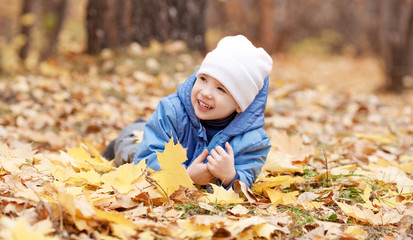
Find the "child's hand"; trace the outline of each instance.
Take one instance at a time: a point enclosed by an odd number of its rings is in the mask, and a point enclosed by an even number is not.
[[[215,177],[219,178],[222,182],[224,187],[228,186],[232,181],[236,175],[236,171],[234,165],[234,157],[233,150],[229,143],[226,141],[225,146],[227,150],[226,152],[221,146],[217,146],[215,149],[211,150],[211,154],[207,159],[208,161],[207,166],[209,170]]]
[[[204,185],[206,185],[212,182],[215,178],[208,169],[207,164],[203,163],[203,161],[208,155],[208,151],[206,148],[192,163],[189,167],[188,165],[187,172],[190,177],[195,184]]]

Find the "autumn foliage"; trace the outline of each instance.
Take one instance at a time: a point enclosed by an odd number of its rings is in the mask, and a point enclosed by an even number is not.
[[[226,190],[220,186],[212,185],[213,194],[194,186],[181,163],[186,160],[186,150],[172,141],[165,143],[165,151],[157,153],[162,170],[157,172],[147,168],[144,162],[123,165],[117,168],[99,155],[103,146],[113,139],[126,124],[142,116],[149,116],[162,96],[168,94],[194,70],[199,62],[198,56],[190,52],[179,41],[162,45],[154,43],[147,50],[133,44],[121,54],[106,50],[98,56],[72,56],[41,63],[37,71],[5,77],[0,83],[0,165],[0,239],[196,239],[368,239],[408,239],[413,237],[413,152],[412,95],[380,95],[371,90],[380,77],[373,66],[374,60],[367,58],[274,56],[275,70],[271,76],[271,87],[266,114],[266,129],[273,145],[261,175],[251,189],[236,181],[234,189]],[[136,141],[140,140],[140,133],[136,132]]]

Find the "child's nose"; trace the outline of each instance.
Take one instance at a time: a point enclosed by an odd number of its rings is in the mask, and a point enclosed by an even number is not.
[[[209,97],[212,97],[212,92],[210,88],[209,87],[205,87],[201,92],[203,96],[211,98]]]

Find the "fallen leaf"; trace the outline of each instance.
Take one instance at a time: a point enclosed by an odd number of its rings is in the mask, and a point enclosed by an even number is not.
[[[128,225],[116,223],[112,223],[111,226],[112,231],[113,229],[113,235],[119,237],[120,239],[127,240],[132,238],[132,236],[136,235],[137,231],[137,230],[136,226],[132,226],[128,224]]]
[[[303,169],[302,169],[301,165],[297,165],[293,163],[295,159],[294,156],[289,154],[278,151],[272,148],[271,148],[266,160],[266,163],[262,166],[263,171],[267,171],[272,173],[293,172],[302,172]]]
[[[313,147],[304,145],[299,135],[294,135],[289,137],[286,132],[274,131],[270,132],[272,147],[268,155],[266,162],[263,167],[263,170],[268,171],[273,173],[286,172],[302,172],[302,164],[294,164],[293,162],[298,160],[303,162],[307,156],[314,154],[314,150]]]
[[[299,204],[304,202],[311,201],[317,198],[319,195],[315,193],[311,192],[305,192],[301,194],[297,197],[297,203],[299,203]]]
[[[269,198],[270,199],[272,204],[276,205],[281,204],[287,205],[291,204],[295,205],[297,201],[297,196],[299,193],[300,192],[296,191],[286,193],[273,189],[268,189],[264,190],[264,192]]]
[[[240,198],[239,194],[235,193],[234,190],[230,189],[226,189],[221,186],[218,186],[214,184],[210,184],[213,188],[214,191],[211,195],[210,193],[206,194],[206,196],[200,198],[199,201],[205,202],[207,203],[211,203],[216,204],[214,203],[223,204],[236,204],[244,202],[244,199]]]
[[[241,191],[242,191],[244,195],[248,200],[250,204],[257,202],[258,200],[255,196],[251,189],[247,187],[247,186],[244,182],[237,180],[234,183],[233,187],[235,192],[238,193]]]
[[[190,189],[194,189],[193,183],[191,179],[187,173],[185,167],[181,164],[187,160],[186,154],[186,150],[179,143],[175,145],[172,137],[169,142],[165,146],[164,153],[157,152],[157,156],[160,166],[162,170],[157,172],[153,173],[151,177],[159,184],[166,193],[168,197],[182,186]],[[164,192],[160,190],[162,194]],[[179,176],[179,178],[176,177]]]
[[[166,212],[165,213],[163,216],[167,218],[171,218],[175,219],[180,217],[186,212],[182,211],[178,211],[174,209],[171,209]]]
[[[243,206],[238,204],[238,205],[235,206],[229,210],[227,211],[236,216],[243,216],[248,214],[249,212],[249,210]]]
[[[373,142],[377,142],[381,144],[391,144],[398,139],[397,138],[397,137],[393,135],[383,136],[371,134],[362,133],[358,132],[359,133],[354,133],[354,135],[360,138]]]
[[[401,193],[413,193],[413,180],[408,177],[407,177],[406,173],[399,169],[395,167],[391,166],[384,168],[377,168],[375,178],[386,183],[396,183],[397,188],[400,194]]]
[[[231,234],[233,236],[239,236],[242,232],[246,230],[250,230],[255,231],[255,228],[252,227],[254,227],[261,224],[266,224],[267,222],[264,218],[253,216],[253,217],[241,219],[235,222],[226,228]]]
[[[190,218],[190,220],[195,224],[213,227],[216,228],[214,227],[225,225],[225,224],[228,220],[226,218],[215,215],[196,215]]]
[[[387,209],[385,210],[381,209],[378,213],[374,213],[372,210],[368,209],[361,209],[357,206],[354,205],[352,206],[345,203],[339,202],[336,201],[336,204],[347,214],[355,218],[360,221],[374,225],[384,225],[398,223],[402,217],[397,211],[393,209],[394,210]]]
[[[120,192],[120,193],[125,194],[135,189],[135,183],[140,180],[144,181],[145,179],[143,173],[145,165],[143,160],[138,166],[133,163],[124,164],[112,171],[102,175],[100,179],[104,183],[101,187],[103,191],[112,191],[113,188]]]
[[[32,159],[34,154],[32,150],[30,145],[25,145],[23,148],[19,149],[10,149],[7,145],[3,144],[0,144],[0,162],[2,170],[6,170],[9,172],[14,173],[19,171],[22,164],[26,163],[27,160]]]
[[[294,177],[290,175],[281,175],[283,176],[269,177],[264,177],[266,178],[261,177],[257,180],[259,181],[253,185],[252,190],[256,192],[257,194],[261,194],[264,190],[272,188],[280,185],[284,187],[290,187],[292,183],[297,183],[307,181],[307,180],[302,177]]]
[[[260,224],[255,227],[255,231],[257,236],[260,237],[267,239],[271,239],[272,238],[272,234],[276,231],[281,231],[285,233],[285,229],[281,228],[283,227],[276,226],[272,224],[268,223],[262,223],[264,224]]]
[[[48,232],[44,232],[40,230],[31,229],[30,227],[23,218],[20,218],[15,226],[11,231],[12,239],[17,240],[25,240],[29,239],[32,240],[53,239],[59,239],[56,237],[48,237],[44,235]]]
[[[88,148],[89,147],[83,146],[82,147],[72,148],[68,149],[67,152],[68,155],[73,158],[74,161],[78,167],[84,170],[94,170],[102,173],[111,171],[111,170],[115,168],[112,166],[111,162],[104,160],[99,156],[101,155],[90,155],[92,154],[87,151],[87,149],[91,151],[92,153],[96,153],[96,150]]]
[[[344,233],[348,234],[359,240],[365,239],[366,238],[368,234],[367,231],[363,230],[360,226],[350,226],[345,229],[347,230],[344,230]]]
[[[193,238],[208,238],[212,237],[213,233],[211,229],[211,226],[202,224],[197,224],[189,220],[178,220],[177,222],[181,230],[178,236],[182,239],[190,237]]]

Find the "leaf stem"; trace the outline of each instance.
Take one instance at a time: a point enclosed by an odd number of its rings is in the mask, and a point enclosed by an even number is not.
[[[326,155],[326,153],[324,145],[323,146],[322,150],[325,162],[326,170],[326,181],[328,185],[329,179],[329,172],[328,161]]]

